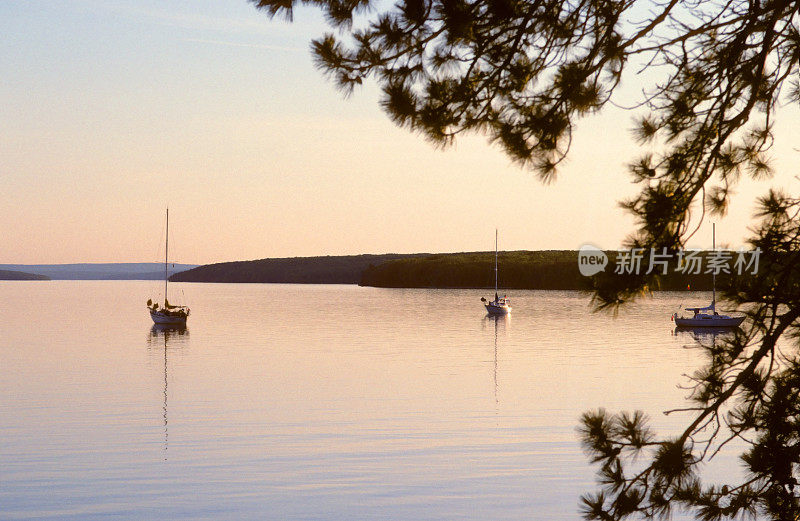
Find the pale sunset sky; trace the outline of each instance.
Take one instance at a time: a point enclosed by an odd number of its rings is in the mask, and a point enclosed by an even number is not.
[[[500,249],[576,249],[585,243],[616,249],[632,228],[632,220],[616,206],[619,199],[636,193],[624,166],[638,154],[631,136],[632,114],[611,107],[603,115],[579,120],[570,157],[554,184],[543,185],[533,174],[518,167],[482,136],[469,136],[443,151],[390,122],[378,106],[378,88],[368,83],[346,100],[312,63],[309,41],[327,30],[318,12],[299,9],[293,24],[269,18],[244,0],[175,2],[141,0],[5,1],[0,2],[0,225],[0,263],[138,262],[158,260],[165,207],[171,208],[171,261],[202,263],[275,257],[395,252],[438,252],[492,250],[495,227],[500,229]],[[718,241],[737,248],[748,233],[755,197],[775,185],[800,193],[798,135],[800,116],[794,107],[778,113],[773,156],[777,177],[761,183],[746,181],[737,186],[729,215],[718,223]],[[632,104],[644,85],[632,76],[620,92]],[[710,247],[710,223],[694,238],[698,247]]]

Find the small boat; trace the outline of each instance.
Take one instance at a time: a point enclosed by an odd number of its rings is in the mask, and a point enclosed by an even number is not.
[[[504,297],[500,299],[496,293],[494,301],[488,301],[482,297],[482,302],[484,302],[485,307],[488,313],[492,315],[503,315],[510,314],[512,309],[509,304],[509,300]]]
[[[167,207],[166,218],[166,235],[165,258],[165,295],[163,307],[158,302],[154,302],[148,298],[147,305],[151,317],[154,323],[160,325],[185,326],[190,312],[189,307],[171,305],[168,301],[168,248],[169,226],[169,216]]]
[[[512,309],[509,304],[509,301],[504,295],[501,299],[498,294],[498,233],[496,228],[496,240],[495,263],[495,293],[494,300],[488,301],[484,296],[481,299],[487,311],[491,315],[505,315],[510,313]]]
[[[741,325],[745,318],[744,316],[730,316],[717,313],[715,309],[715,301],[713,301],[708,307],[690,308],[684,308],[694,313],[691,318],[679,317],[677,313],[673,313],[673,320],[678,327],[695,328],[699,327],[708,328],[735,328]]]
[[[693,312],[693,316],[688,318],[679,316],[677,312],[673,314],[671,318],[679,328],[711,328],[724,329],[735,328],[741,325],[745,318],[744,316],[732,316],[719,314],[716,310],[715,272],[712,275],[712,301],[710,305],[705,307],[685,308],[688,311]],[[712,223],[712,247],[715,251],[715,224]]]

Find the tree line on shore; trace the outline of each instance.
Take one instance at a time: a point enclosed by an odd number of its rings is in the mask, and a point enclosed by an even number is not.
[[[203,266],[173,275],[169,280],[183,282],[355,284],[366,286],[393,288],[494,288],[494,252],[465,252],[461,253],[421,254],[396,254],[279,258],[220,263]],[[577,250],[545,250],[499,252],[498,286],[505,289],[571,290],[592,290],[593,279],[580,274]],[[653,290],[711,290],[713,276],[702,269],[700,273],[684,274],[676,271],[673,263],[667,274],[656,279]],[[611,277],[618,268],[618,252],[608,251],[608,263],[603,273]],[[723,273],[717,279],[718,287],[724,287],[730,277]],[[647,269],[647,259],[642,261],[642,270]]]
[[[494,252],[442,254],[420,257],[391,260],[376,266],[370,266],[363,272],[360,284],[364,286],[388,287],[451,288],[481,288],[494,287]],[[567,290],[591,290],[593,279],[582,274],[579,269],[578,250],[548,250],[544,251],[522,251],[500,252],[498,258],[498,287],[506,289]],[[712,273],[683,273],[675,271],[675,263],[672,262],[666,274],[658,277],[652,290],[712,290]],[[603,272],[607,276],[613,276],[617,266],[618,252],[605,252],[609,260]],[[721,273],[716,280],[719,287],[725,286],[732,275]],[[648,268],[646,258],[641,264],[640,269],[645,272]]]

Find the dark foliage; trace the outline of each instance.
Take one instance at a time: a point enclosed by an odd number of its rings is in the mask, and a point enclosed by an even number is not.
[[[600,110],[610,102],[631,106],[630,100],[613,99],[621,80],[645,70],[649,79],[641,100],[632,100],[638,119],[633,137],[653,151],[631,160],[629,170],[641,189],[639,195],[621,204],[635,216],[637,228],[629,237],[627,246],[672,251],[683,245],[707,212],[724,215],[736,182],[744,175],[757,179],[769,177],[773,121],[781,104],[800,102],[800,4],[795,0],[734,0],[702,2],[691,0],[399,0],[392,5],[361,0],[250,0],[270,14],[291,16],[294,5],[307,3],[323,10],[339,36],[327,34],[312,44],[317,64],[348,93],[370,76],[383,87],[383,106],[394,121],[439,144],[448,145],[460,132],[481,132],[500,145],[512,158],[549,181],[568,152],[575,122],[583,115]],[[600,467],[600,491],[583,499],[584,514],[588,519],[664,518],[677,509],[687,509],[700,519],[711,520],[756,515],[784,521],[800,516],[796,486],[800,462],[800,351],[800,257],[800,200],[773,191],[764,197],[751,243],[762,251],[758,276],[729,281],[725,296],[749,315],[743,332],[703,348],[708,362],[693,375],[693,393],[686,430],[677,438],[658,438],[648,431],[644,416],[592,412],[583,418],[583,441],[591,457]],[[741,457],[749,472],[747,479],[720,487],[703,485],[699,473],[701,464],[737,437],[750,446]],[[595,277],[595,303],[598,309],[614,309],[658,284],[658,276]]]
[[[584,445],[594,461],[601,466],[602,494],[584,497],[584,515],[590,519],[622,519],[633,513],[652,518],[662,517],[679,508],[695,512],[698,519],[711,520],[760,515],[773,519],[796,519],[800,512],[796,486],[800,461],[800,355],[798,351],[800,302],[800,202],[774,193],[762,200],[763,219],[751,244],[762,249],[760,267],[756,276],[727,279],[725,296],[749,314],[745,329],[701,345],[707,362],[691,376],[690,405],[680,410],[689,417],[687,427],[677,439],[659,439],[652,436],[642,417],[627,430],[618,429],[622,416],[601,412],[585,416],[581,433]],[[722,486],[704,486],[699,476],[699,467],[734,439],[746,442],[749,448],[740,456],[748,473],[744,480]],[[635,472],[625,473],[625,469],[636,459],[649,462]]]

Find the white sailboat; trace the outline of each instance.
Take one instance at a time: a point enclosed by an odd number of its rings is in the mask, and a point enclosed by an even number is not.
[[[488,313],[492,315],[505,315],[510,313],[512,309],[509,304],[509,301],[504,295],[501,299],[498,294],[498,232],[496,228],[496,240],[495,263],[495,293],[494,300],[490,301],[483,297],[481,299]]]
[[[167,207],[166,216],[166,232],[165,255],[165,288],[164,303],[161,307],[158,302],[153,302],[152,299],[148,299],[147,304],[150,315],[155,324],[181,326],[185,326],[190,312],[189,308],[185,306],[175,306],[168,303],[168,249],[169,227],[169,215]]]
[[[716,310],[716,298],[715,283],[716,273],[712,272],[712,301],[710,305],[705,307],[689,308],[684,308],[688,311],[693,312],[693,317],[682,317],[675,313],[671,317],[677,327],[694,328],[737,328],[744,320],[745,316],[732,316],[719,314]],[[715,224],[712,222],[712,248],[715,252]]]

